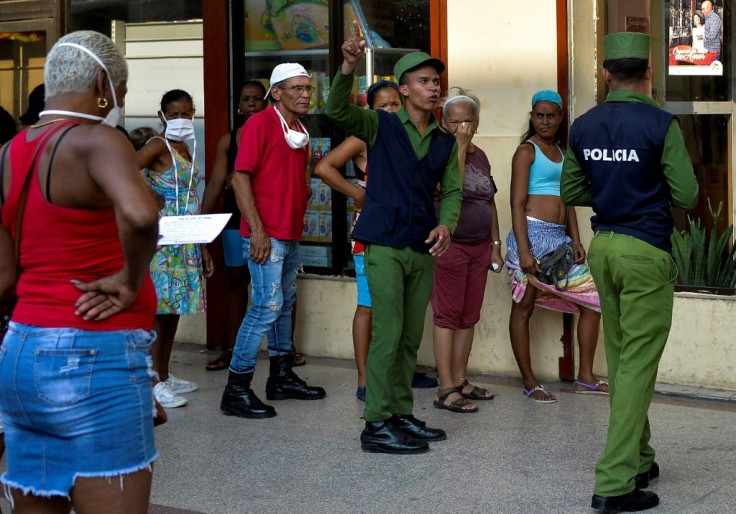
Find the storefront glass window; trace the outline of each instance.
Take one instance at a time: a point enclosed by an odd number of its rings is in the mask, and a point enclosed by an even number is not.
[[[668,111],[677,115],[700,189],[699,203],[689,212],[673,209],[677,231],[687,230],[690,219],[699,219],[702,225],[709,228],[715,225],[719,232],[733,224],[733,193],[730,186],[734,169],[733,157],[734,129],[733,117],[736,112],[733,93],[735,83],[732,28],[733,24],[733,2],[729,0],[622,0],[606,2],[606,33],[621,31],[641,31],[652,35],[651,63],[653,72],[653,96]],[[718,213],[715,220],[712,213]]]
[[[700,187],[700,201],[688,215],[709,227],[714,222],[712,212],[723,206],[716,221],[718,229],[723,230],[733,222],[730,215],[732,206],[729,178],[733,171],[733,157],[728,151],[733,140],[732,117],[734,113],[733,98],[734,75],[732,49],[731,4],[726,0],[664,0],[663,7],[668,43],[663,64],[665,108],[678,115]],[[677,229],[685,229],[688,218],[681,213],[677,217]]]
[[[26,99],[31,90],[43,81],[43,67],[47,50],[47,34],[44,30],[12,31],[5,32],[0,29],[0,105],[5,109],[17,120],[27,107]]]
[[[371,31],[367,35],[372,41],[373,45],[378,48],[415,48],[429,53],[430,39],[429,0],[416,0],[412,1],[398,0],[385,0],[371,1],[345,0],[345,20],[349,23],[350,13],[355,10],[356,5],[360,6]]]
[[[728,182],[729,170],[729,115],[678,115],[686,144],[700,188],[699,204],[688,214],[694,219],[699,218],[704,226],[710,227],[715,220],[718,231],[724,230],[731,222],[729,211],[729,186]],[[687,216],[680,210],[676,210],[676,224],[679,229],[684,229],[688,223]],[[723,205],[718,218],[714,220],[709,210],[717,211],[719,205]]]
[[[698,0],[669,0],[665,17],[669,38],[665,77],[666,101],[670,102],[679,101],[691,102],[702,101],[729,101],[733,98],[730,83],[732,79],[731,60],[732,37],[727,10],[723,0],[717,0],[702,2]],[[703,9],[703,3],[712,5],[712,9]]]
[[[243,13],[243,79],[258,79],[266,84],[273,68],[281,62],[299,62],[310,72],[314,92],[309,112],[302,120],[310,134],[310,170],[346,136],[331,125],[324,113],[324,103],[330,87],[330,64],[342,60],[340,47],[330,48],[330,14],[344,18],[339,40],[344,40],[346,32],[353,29],[353,20],[358,20],[362,31],[369,44],[365,58],[357,70],[352,101],[365,108],[365,93],[370,84],[382,78],[392,78],[394,63],[408,51],[419,49],[428,52],[430,44],[429,0],[381,0],[377,1],[345,0],[289,0],[277,2],[272,0],[239,0]],[[312,192],[304,222],[302,257],[307,270],[318,273],[342,273],[351,268],[349,236],[353,217],[354,203],[339,193],[334,193],[317,177],[311,179]],[[347,163],[345,174],[351,180],[356,180],[351,163]]]

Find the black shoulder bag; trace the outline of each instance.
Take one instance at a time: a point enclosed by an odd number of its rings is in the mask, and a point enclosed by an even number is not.
[[[571,245],[564,241],[552,251],[546,254],[540,259],[538,264],[542,271],[536,277],[543,283],[553,285],[559,291],[563,291],[567,289],[569,281],[569,273],[575,261],[575,256]],[[565,220],[564,225],[566,229],[567,222],[567,211],[568,207],[565,207]],[[563,285],[559,284],[564,280]]]
[[[542,257],[539,262],[539,266],[542,271],[536,276],[541,282],[555,286],[557,290],[562,291],[567,290],[569,279],[569,273],[575,259],[572,246],[563,241],[556,249]],[[560,284],[564,279],[564,284]]]

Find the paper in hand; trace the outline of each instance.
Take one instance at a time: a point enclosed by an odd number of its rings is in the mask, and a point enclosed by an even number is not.
[[[159,234],[161,237],[157,244],[164,245],[195,244],[194,243],[204,244],[211,243],[223,229],[231,216],[228,212],[221,214],[195,215],[173,216],[165,216],[159,219]]]

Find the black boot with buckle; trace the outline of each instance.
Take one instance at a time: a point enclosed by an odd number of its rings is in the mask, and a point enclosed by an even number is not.
[[[314,400],[323,398],[326,394],[325,390],[321,387],[310,387],[292,371],[292,356],[288,354],[286,355],[274,356],[270,357],[270,375],[267,381],[266,388],[266,395],[268,400],[280,400],[290,398],[304,400]]]
[[[274,408],[263,403],[255,394],[250,387],[253,376],[253,372],[240,374],[230,371],[227,385],[223,393],[220,407],[222,414],[254,419],[267,418],[276,416],[276,412]]]

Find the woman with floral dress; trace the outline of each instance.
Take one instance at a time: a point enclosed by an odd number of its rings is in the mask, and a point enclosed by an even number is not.
[[[158,298],[158,303],[154,325],[157,336],[151,351],[154,369],[158,374],[159,381],[154,387],[154,395],[162,406],[171,408],[185,405],[187,401],[181,394],[195,391],[198,387],[196,383],[177,378],[170,373],[168,366],[180,315],[203,313],[206,307],[204,282],[213,272],[212,261],[204,245],[192,244],[162,246],[153,257],[150,270]],[[151,139],[137,153],[138,163],[153,190],[165,199],[161,216],[195,215],[200,213],[200,201],[197,194],[198,186],[203,177],[199,169],[194,163],[196,144],[192,120],[195,112],[192,98],[186,91],[172,90],[164,94],[158,115],[165,127],[163,133]],[[186,141],[193,141],[193,154]]]

